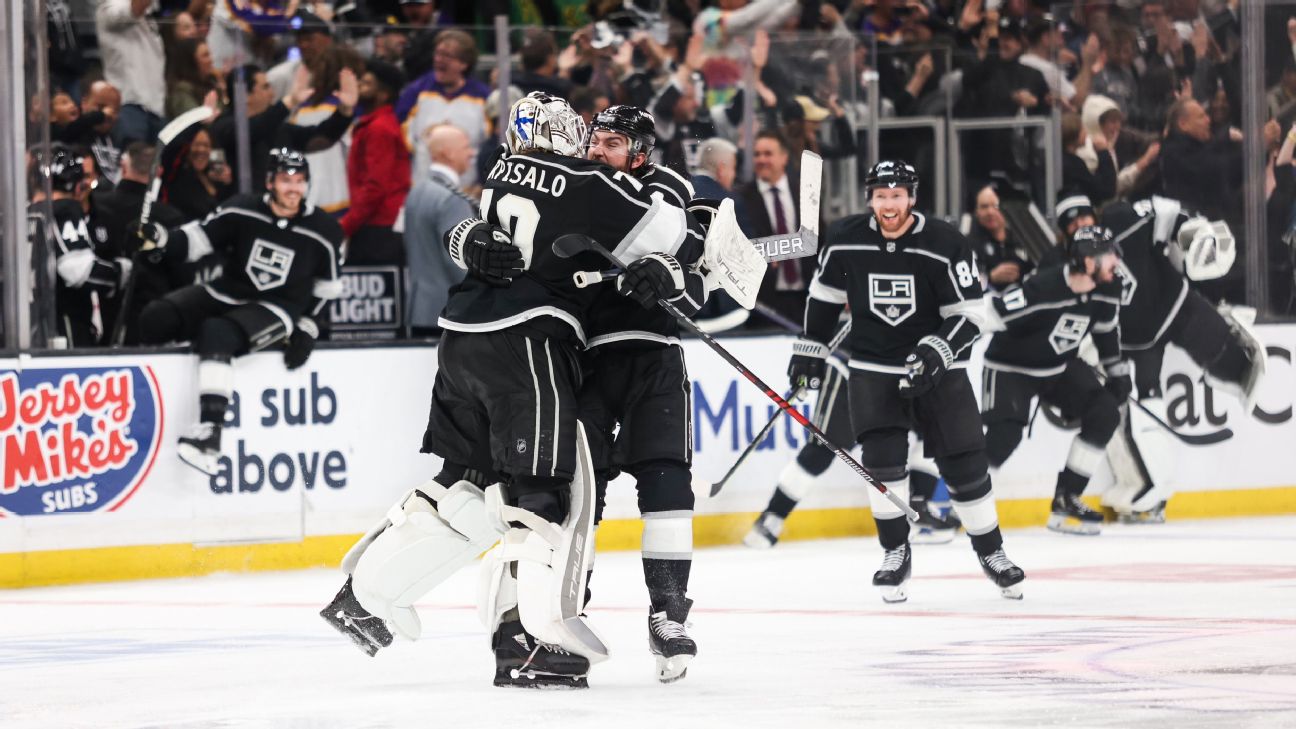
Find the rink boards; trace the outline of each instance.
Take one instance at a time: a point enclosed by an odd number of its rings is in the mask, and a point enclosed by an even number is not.
[[[0,587],[336,564],[358,534],[369,528],[400,494],[437,472],[438,459],[418,453],[436,364],[435,347],[321,349],[299,372],[285,372],[279,352],[242,357],[236,364],[235,398],[225,433],[221,474],[209,478],[183,465],[175,456],[175,438],[197,419],[196,359],[186,354],[0,358]],[[1239,403],[1201,381],[1199,370],[1178,350],[1169,351],[1163,375],[1171,425],[1190,442],[1178,446],[1179,496],[1171,503],[1170,518],[1296,513],[1295,325],[1260,326],[1271,356],[1254,417],[1244,417]],[[774,411],[762,394],[702,343],[684,344],[693,387],[695,476],[718,480]],[[698,500],[695,539],[698,545],[735,543],[766,503],[780,471],[807,438],[785,417],[716,499]],[[1042,411],[995,483],[1001,523],[1010,527],[1043,524],[1055,478],[1074,434]],[[862,482],[843,465],[835,464],[788,522],[787,539],[868,534],[873,530]],[[598,545],[605,550],[638,548],[639,528],[633,482],[623,477],[612,484]],[[725,338],[728,349],[777,389],[784,386],[789,337]],[[1088,493],[1098,493],[1110,478],[1101,472]],[[980,390],[980,368],[975,362],[967,373]]]

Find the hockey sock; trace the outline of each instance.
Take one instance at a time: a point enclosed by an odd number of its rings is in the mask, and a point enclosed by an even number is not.
[[[200,397],[200,421],[214,424],[219,428],[224,421],[228,403],[233,391],[233,368],[228,358],[204,358],[200,360],[198,368],[198,382]]]
[[[937,488],[938,478],[931,474],[922,471],[911,469],[910,474],[911,498],[921,499],[925,501],[930,501],[933,497]]]
[[[228,406],[228,398],[220,395],[202,394],[200,398],[200,421],[214,424],[218,429],[223,424]]]
[[[691,568],[692,559],[656,559],[646,557],[642,559],[646,585],[654,611],[665,609],[673,616],[676,603],[682,603],[686,595]]]
[[[765,510],[766,511],[774,514],[785,520],[796,507],[799,501],[791,498],[786,494],[780,485],[775,491]]]
[[[525,476],[527,477],[514,477],[509,486],[515,495],[517,506],[532,512],[555,524],[561,524],[567,515],[569,495],[566,491],[567,482],[562,479],[545,477]]]
[[[1066,467],[1059,474],[1056,489],[1056,493],[1069,495],[1079,497],[1085,489],[1089,481],[1089,477],[1075,472],[1070,467]]]

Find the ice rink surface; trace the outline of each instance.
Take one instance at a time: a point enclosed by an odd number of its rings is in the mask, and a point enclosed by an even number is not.
[[[213,576],[192,579],[0,591],[0,727],[152,727],[165,728],[540,727],[941,727],[1296,727],[1296,517],[1106,527],[1101,537],[1067,537],[1036,529],[1007,533],[1006,550],[1028,573],[1023,602],[1007,601],[981,574],[965,536],[948,545],[916,546],[909,602],[886,607],[868,582],[881,553],[872,539],[789,543],[761,553],[740,547],[700,550],[694,565],[692,624],[701,651],[683,682],[657,684],[646,644],[646,598],[638,556],[627,552],[598,556],[591,617],[614,651],[610,660],[593,668],[588,691],[530,691],[492,688],[493,661],[473,607],[477,571],[463,572],[420,603],[425,638],[366,657],[316,616],[342,582],[336,570]]]

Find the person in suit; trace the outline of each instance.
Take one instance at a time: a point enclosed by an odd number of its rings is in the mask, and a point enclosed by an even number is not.
[[[438,318],[447,301],[450,287],[463,280],[464,271],[453,262],[442,243],[445,232],[476,212],[476,203],[465,195],[459,187],[462,175],[473,164],[475,150],[468,135],[456,126],[445,124],[430,130],[427,143],[431,166],[407,196],[404,220],[404,240],[410,285],[407,303],[408,319],[413,336],[439,336]]]
[[[799,210],[799,180],[788,170],[789,148],[781,134],[773,130],[764,130],[756,136],[753,152],[753,165],[756,179],[739,187],[736,193],[742,209],[739,221],[744,233],[750,238],[795,232],[800,229]],[[763,280],[757,300],[793,321],[799,321],[804,308],[809,275],[814,265],[797,259],[770,264],[773,270]]]

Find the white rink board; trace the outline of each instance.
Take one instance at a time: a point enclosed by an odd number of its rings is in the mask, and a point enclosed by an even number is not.
[[[67,419],[49,416],[0,432],[0,553],[148,544],[295,541],[307,536],[349,534],[365,531],[400,494],[436,473],[439,460],[418,453],[436,366],[435,347],[321,349],[299,372],[285,372],[279,352],[252,355],[236,362],[237,424],[226,429],[223,452],[234,471],[242,457],[242,477],[208,479],[177,461],[174,441],[197,417],[196,358],[181,354],[0,359],[0,375],[13,384],[12,396],[39,404],[34,382],[42,377],[57,381],[73,369],[82,407],[73,414],[85,436],[106,411],[91,411],[89,378],[133,371],[136,383],[129,417],[121,422],[107,417],[106,430],[120,429],[127,442],[155,422],[158,437],[139,442],[130,462],[91,476],[24,485],[8,447],[34,429],[44,437]],[[1296,485],[1296,428],[1291,419],[1296,377],[1291,361],[1296,345],[1296,326],[1261,326],[1260,331],[1270,349],[1269,374],[1258,403],[1273,423],[1242,417],[1238,403],[1200,383],[1199,372],[1183,353],[1171,348],[1163,373],[1175,426],[1192,435],[1229,431],[1231,436],[1215,444],[1181,448],[1181,490],[1202,491]],[[699,341],[684,344],[694,388],[695,475],[718,480],[775,407],[760,392]],[[805,442],[806,435],[785,417],[767,446],[758,449],[717,499],[697,504],[702,513],[757,511],[766,503],[779,471]],[[1072,436],[1041,417],[995,482],[999,499],[1047,498]],[[790,337],[724,339],[725,346],[776,389],[783,389]],[[839,463],[804,502],[811,509],[866,506],[861,481]],[[637,517],[634,489],[625,477],[612,487],[605,516],[612,519]],[[0,426],[7,422],[10,390],[0,390]],[[42,513],[52,505],[78,513]],[[979,391],[979,367],[968,370]],[[257,462],[263,470],[257,489]]]

